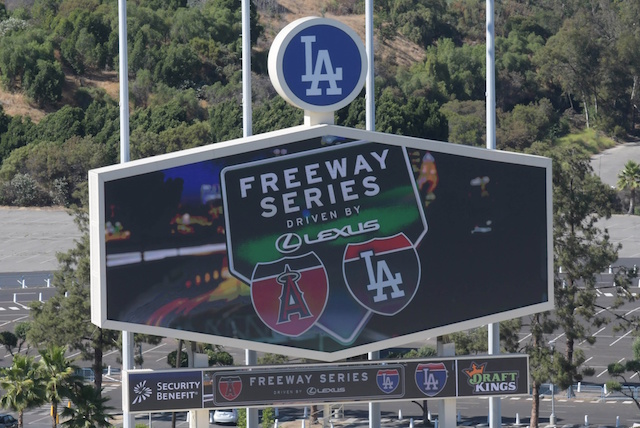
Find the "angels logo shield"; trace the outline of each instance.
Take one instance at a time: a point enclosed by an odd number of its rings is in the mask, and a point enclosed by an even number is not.
[[[398,387],[400,379],[400,375],[398,369],[388,369],[384,370],[378,370],[376,378],[377,385],[382,392],[389,394],[393,392]]]
[[[425,363],[417,365],[415,373],[415,379],[417,387],[426,395],[430,397],[435,396],[443,390],[447,382],[448,374],[446,367],[443,363]]]
[[[251,292],[252,302],[257,314],[265,324],[274,331],[287,336],[295,337],[301,335],[313,326],[322,314],[327,303],[329,290],[327,273],[324,266],[316,254],[312,252],[298,257],[285,257],[274,262],[257,264],[254,270],[251,283]]]
[[[242,379],[238,376],[227,376],[225,377],[221,377],[218,383],[218,390],[222,397],[229,401],[233,401],[240,395],[242,388]]]
[[[353,244],[348,244],[345,249],[343,260],[343,273],[345,282],[352,296],[364,307],[378,314],[390,316],[397,314],[409,304],[417,291],[421,273],[421,267],[418,255],[413,245],[404,233],[385,238],[376,238],[363,243]]]

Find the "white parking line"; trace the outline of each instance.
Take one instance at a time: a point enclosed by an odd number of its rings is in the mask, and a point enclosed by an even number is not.
[[[606,373],[608,373],[608,369],[605,369],[605,370],[596,376],[597,377],[599,377]],[[621,358],[621,359],[616,362],[619,363],[620,363],[625,360],[625,358]]]
[[[162,343],[154,347],[149,349],[142,352],[144,354],[149,352],[154,351],[166,345],[166,343]]]
[[[627,336],[633,332],[630,330],[622,336],[617,339],[608,346],[612,346]]]
[[[520,343],[525,340],[529,337],[533,335],[530,333],[528,334],[518,341]]]
[[[625,312],[625,316],[627,316],[632,313],[640,309],[640,307],[635,307],[637,308],[630,310],[632,311],[628,311],[626,314]]]
[[[605,328],[604,326],[603,328],[602,328],[596,332],[591,335],[593,337],[597,336],[596,335],[606,329]],[[579,346],[585,343],[587,341],[585,340],[584,340],[579,343]]]

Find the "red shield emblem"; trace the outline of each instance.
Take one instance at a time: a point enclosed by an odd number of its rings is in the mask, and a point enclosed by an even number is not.
[[[402,233],[389,237],[373,239],[364,243],[354,244],[347,244],[343,259],[343,271],[345,282],[352,296],[364,307],[376,313],[389,316],[397,314],[408,305],[416,293],[420,279],[421,269],[419,258],[414,246],[404,234]]]
[[[323,313],[328,299],[328,278],[324,266],[316,254],[312,252],[299,257],[286,257],[271,263],[257,263],[253,273],[251,283],[251,292],[252,302],[257,314],[265,324],[274,331],[287,336],[295,337],[301,335],[312,327]]]
[[[242,379],[238,376],[228,376],[224,377],[221,377],[218,383],[218,390],[222,397],[228,401],[232,401],[236,399],[240,394],[242,389]]]

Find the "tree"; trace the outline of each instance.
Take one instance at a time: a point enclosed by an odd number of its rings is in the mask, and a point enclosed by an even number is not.
[[[531,314],[530,319],[529,327],[531,335],[529,342],[525,344],[524,351],[529,355],[530,361],[529,365],[530,369],[532,403],[531,416],[529,426],[533,428],[537,428],[539,423],[540,389],[542,384],[549,381],[552,377],[553,369],[551,365],[550,350],[544,339],[544,335],[553,332],[556,327],[556,323],[550,316],[550,312]],[[558,383],[555,379],[553,383]]]
[[[469,355],[486,354],[488,351],[488,326],[484,326],[461,332],[457,332],[447,336],[447,339],[455,343],[455,351],[456,355]],[[518,334],[521,329],[522,322],[520,318],[501,322],[499,330],[500,334],[501,352],[512,353],[519,352]]]
[[[18,341],[17,336],[12,332],[8,331],[0,332],[0,342],[5,348],[12,356],[14,355],[13,350],[17,345]]]
[[[47,349],[38,351],[42,357],[41,364],[41,370],[46,383],[46,397],[51,406],[52,427],[56,428],[58,419],[58,406],[62,401],[64,396],[69,396],[72,384],[80,381],[75,375],[75,367],[72,363],[65,355],[67,348],[58,346],[50,345]]]
[[[530,322],[531,338],[525,349],[531,356],[533,386],[533,395],[531,427],[538,425],[539,387],[541,383],[551,379],[562,388],[570,387],[574,381],[580,381],[586,369],[580,369],[585,360],[583,352],[575,348],[575,342],[580,339],[594,344],[595,338],[590,331],[591,326],[599,326],[608,322],[607,314],[612,313],[623,302],[620,296],[630,286],[629,278],[623,270],[615,274],[615,284],[619,292],[614,304],[606,308],[596,307],[597,288],[597,275],[617,259],[618,246],[610,242],[607,231],[598,228],[595,223],[601,218],[610,217],[615,201],[615,193],[594,175],[591,169],[588,156],[574,149],[562,148],[543,152],[553,159],[553,184],[554,264],[557,268],[554,280],[554,293],[556,309],[552,321],[547,313],[533,315]],[[554,361],[550,361],[551,352],[542,335],[550,333],[559,328],[565,336],[564,354],[554,353]]]
[[[486,124],[486,110],[484,101],[463,101],[453,100],[442,105],[440,111],[447,117],[448,125],[449,141],[453,143],[480,147],[485,146]]]
[[[630,200],[628,214],[630,215],[634,213],[636,190],[640,187],[640,164],[630,159],[625,165],[624,169],[618,173],[618,177],[617,186],[618,190],[624,190],[629,189],[630,193],[629,198]]]
[[[33,357],[29,356],[15,355],[11,367],[3,368],[0,372],[0,386],[3,390],[4,394],[0,399],[0,404],[3,408],[12,410],[18,413],[18,424],[19,428],[23,427],[23,418],[25,410],[37,407],[46,402],[45,382],[40,373],[40,365]]]
[[[71,407],[63,407],[62,416],[67,419],[61,424],[70,428],[93,428],[110,427],[111,425],[109,421],[112,417],[108,412],[114,408],[107,405],[108,397],[102,397],[102,390],[80,383],[76,383],[73,387],[71,395],[73,402]]]
[[[36,126],[32,121],[30,117],[25,117],[18,115],[12,117],[6,127],[6,132],[2,132],[0,139],[0,159],[3,160],[15,149],[25,146],[36,138]]]
[[[609,364],[607,368],[608,373],[613,379],[606,382],[607,390],[620,392],[627,397],[633,400],[639,411],[640,409],[640,400],[635,393],[635,386],[630,385],[629,381],[631,378],[640,376],[640,338],[636,338],[633,343],[632,347],[633,351],[633,359],[626,360],[624,364],[617,362]],[[629,372],[630,376],[624,375]]]
[[[41,106],[43,106],[47,103],[54,103],[60,100],[62,96],[62,89],[64,82],[64,74],[59,63],[54,61],[39,59],[33,72],[25,73],[23,86],[26,90],[27,95],[33,100]]]
[[[538,102],[532,103],[526,106],[521,104],[515,106],[511,112],[507,113],[501,113],[499,116],[499,127],[497,131],[497,144],[500,149],[514,149],[519,152],[528,147],[536,141],[540,141],[549,137],[551,129],[557,122],[553,108],[549,100],[543,99]]]
[[[26,342],[27,346],[25,353],[29,354],[28,353],[30,348],[27,339],[27,333],[31,326],[31,321],[27,321],[23,322],[17,323],[14,329],[14,333],[18,339],[17,350],[20,354],[22,347]]]
[[[49,142],[53,142],[62,143],[75,136],[81,137],[84,135],[83,122],[84,113],[82,109],[66,105],[55,112],[47,115],[37,124],[38,136],[38,140],[43,140]]]
[[[198,352],[207,354],[208,358],[208,366],[226,366],[233,365],[233,356],[223,349],[225,348],[218,345],[206,344],[191,342],[191,344],[187,342],[188,347],[194,345],[194,350]],[[177,362],[178,354],[180,354],[181,363],[180,363],[179,367],[188,367],[188,354],[176,351],[170,352],[167,356],[167,363],[172,367],[178,367]]]
[[[586,340],[591,343],[596,340],[590,333],[589,325],[597,327],[607,322],[606,312],[600,315],[596,314],[597,275],[617,260],[619,247],[612,243],[606,230],[602,230],[595,225],[597,219],[610,217],[616,200],[615,193],[609,186],[604,185],[592,171],[588,156],[569,148],[553,155],[554,193],[554,258],[555,266],[562,267],[562,277],[557,279],[555,288],[556,310],[555,314],[561,330],[565,333],[566,341],[565,357],[568,369],[576,380],[581,380],[577,369],[585,358],[574,348],[575,340]],[[615,284],[621,288],[628,287],[629,281],[621,275],[616,275]],[[618,300],[616,306],[623,302]]]
[[[102,372],[103,366],[102,359],[104,351],[116,347],[118,332],[97,327],[91,323],[91,315],[89,289],[90,281],[88,219],[88,212],[81,210],[76,210],[76,221],[83,234],[80,240],[76,242],[76,247],[71,249],[66,253],[58,253],[58,260],[60,268],[54,275],[54,283],[56,287],[56,294],[44,303],[38,302],[33,302],[31,307],[33,320],[28,335],[30,343],[45,346],[52,345],[63,346],[67,345],[72,349],[80,351],[83,359],[93,361],[92,366],[95,376],[94,386],[98,394],[102,387]]]

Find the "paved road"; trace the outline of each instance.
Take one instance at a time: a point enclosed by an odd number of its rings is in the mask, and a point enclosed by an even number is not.
[[[75,242],[81,235],[71,216],[64,209],[54,208],[45,209],[39,208],[14,208],[0,207],[0,236],[2,240],[0,248],[0,272],[4,273],[41,272],[50,272],[56,270],[58,266],[56,256],[56,252],[66,251],[74,246]]]
[[[612,186],[616,186],[618,173],[623,169],[625,165],[630,159],[640,163],[640,143],[635,142],[618,145],[599,154],[592,157],[591,161],[591,165],[595,174],[599,176],[604,183]]]

